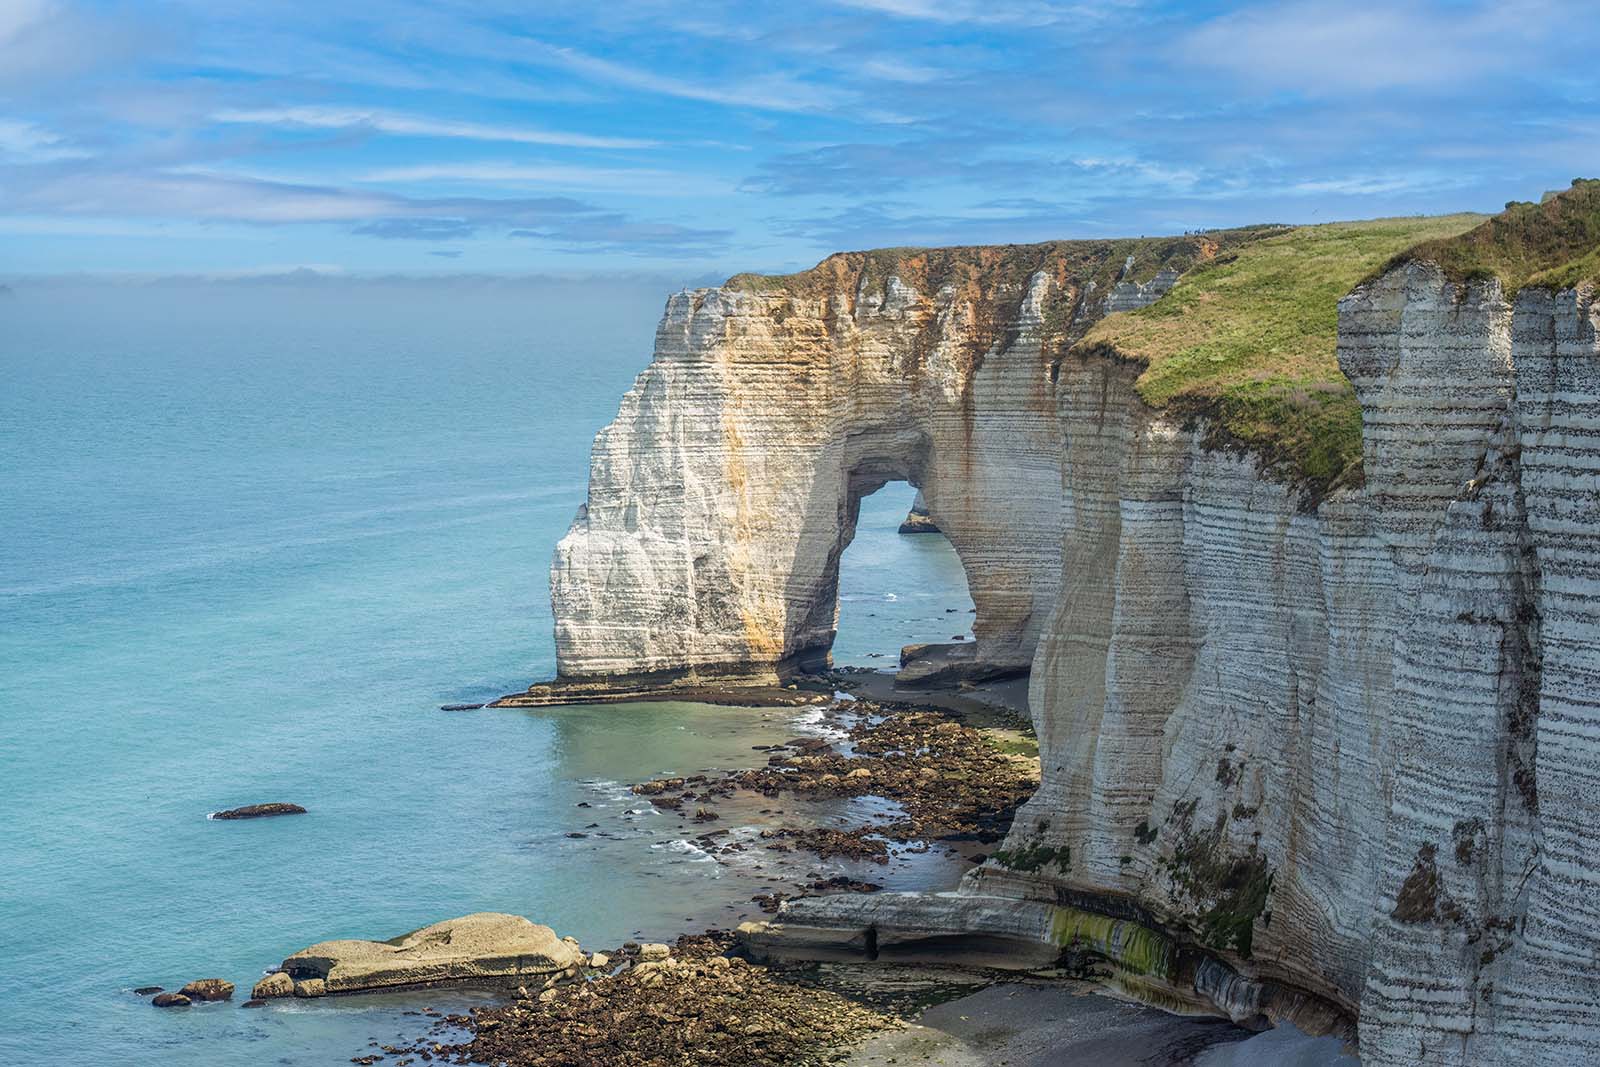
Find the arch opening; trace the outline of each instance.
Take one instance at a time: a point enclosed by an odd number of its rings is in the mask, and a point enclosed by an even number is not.
[[[939,531],[900,532],[921,494],[908,481],[894,480],[876,486],[856,499],[853,534],[844,544],[838,563],[832,654],[835,667],[884,669],[901,665],[902,651],[948,646],[975,649],[973,629],[976,612],[963,563],[951,543]],[[912,667],[928,654],[923,650],[909,657]]]

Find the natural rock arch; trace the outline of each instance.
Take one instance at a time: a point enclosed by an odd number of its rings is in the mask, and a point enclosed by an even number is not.
[[[810,298],[727,289],[674,295],[657,334],[656,357],[626,397],[617,420],[596,438],[588,502],[557,551],[552,574],[561,677],[772,681],[825,665],[836,622],[838,561],[853,534],[861,498],[893,480],[916,485],[962,562],[976,609],[974,655],[994,670],[1027,670],[1059,576],[1060,445],[1040,309],[1052,279],[1040,271],[1012,296],[1012,320],[986,349],[973,348],[975,313],[946,293],[930,299],[891,276],[876,293],[867,287]]]

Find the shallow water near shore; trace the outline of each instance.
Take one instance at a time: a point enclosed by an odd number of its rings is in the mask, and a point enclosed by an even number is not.
[[[583,497],[589,444],[646,360],[664,293],[656,286],[308,289],[272,286],[18,289],[0,325],[0,525],[0,856],[0,992],[11,1063],[334,1064],[418,1027],[406,1010],[458,1009],[483,994],[469,989],[284,1003],[249,1012],[230,1004],[157,1012],[131,988],[220,975],[244,986],[289,952],[330,936],[388,937],[440,919],[482,909],[521,913],[596,947],[736,920],[762,882],[683,843],[706,828],[643,810],[622,788],[640,778],[761,762],[752,746],[780,742],[807,728],[805,710],[745,710],[674,704],[447,713],[438,704],[487,700],[553,671],[546,572],[551,551]],[[865,502],[857,539],[844,559],[839,663],[890,666],[900,645],[971,632],[961,568],[943,538],[896,535],[913,494],[893,485]],[[265,800],[302,803],[310,814],[236,823],[208,821],[207,812]],[[896,888],[954,877],[936,854],[888,873]],[[727,809],[717,827],[758,824],[761,813]]]

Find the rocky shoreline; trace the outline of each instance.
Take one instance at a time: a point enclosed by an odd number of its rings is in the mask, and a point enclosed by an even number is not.
[[[894,1034],[918,1032],[920,1013],[931,1006],[1026,981],[1056,990],[1069,1017],[1082,1013],[1081,994],[1092,987],[1050,967],[1024,972],[907,963],[866,965],[754,959],[738,932],[717,928],[682,935],[673,946],[633,943],[597,953],[519,916],[484,914],[449,920],[385,941],[327,941],[293,954],[253,987],[249,1007],[294,998],[425,988],[466,981],[505,989],[504,998],[461,1013],[422,1012],[432,1028],[408,1043],[373,1044],[350,1059],[358,1064],[501,1063],[524,1067],[681,1064],[768,1067],[845,1062],[903,1048]],[[731,770],[646,780],[630,787],[639,804],[682,819],[682,838],[718,862],[758,870],[769,887],[750,901],[765,913],[782,913],[789,901],[811,896],[876,893],[885,887],[867,872],[941,850],[964,871],[987,857],[1040,781],[1036,744],[1019,707],[1026,687],[988,692],[967,685],[902,694],[885,674],[840,672],[828,679],[834,694],[807,735],[751,750],[763,762]],[[1187,1050],[1246,1036],[1245,1032],[1166,1017],[1170,1022],[1148,1022]],[[766,826],[741,826],[758,803]],[[961,1037],[944,1035],[949,1048],[965,1048]]]

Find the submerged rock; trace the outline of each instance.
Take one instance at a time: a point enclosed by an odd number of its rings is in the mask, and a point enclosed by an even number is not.
[[[358,991],[475,978],[550,978],[574,974],[585,958],[575,943],[562,940],[550,929],[519,916],[497,913],[478,913],[434,924],[387,941],[341,940],[321,942],[284,959],[281,970],[295,981],[296,996]],[[315,982],[324,988],[315,993],[303,993],[301,988]]]
[[[152,1005],[161,1008],[186,1007],[191,1005],[191,998],[180,993],[168,993],[157,994],[151,1001]]]
[[[163,987],[159,986],[146,986],[133,989],[134,995],[145,996],[149,996],[163,992]]]
[[[257,804],[216,812],[210,817],[215,820],[237,820],[307,813],[306,809],[300,805],[289,803],[274,802],[270,803]]]

